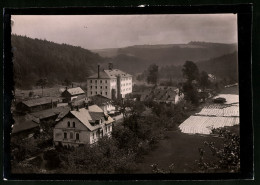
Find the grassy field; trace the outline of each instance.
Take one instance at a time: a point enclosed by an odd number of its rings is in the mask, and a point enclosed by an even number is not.
[[[196,165],[195,160],[199,160],[199,152],[198,148],[203,146],[204,141],[214,141],[216,144],[216,146],[221,146],[223,141],[221,138],[209,136],[193,135],[185,134],[178,131],[167,131],[166,133],[167,139],[162,140],[158,143],[156,148],[147,155],[145,155],[141,163],[138,164],[138,169],[135,173],[152,173],[151,168],[151,164],[158,164],[158,168],[168,170],[168,167],[173,163],[175,167],[175,171],[173,172],[180,173],[190,173],[194,172],[194,169],[198,169]],[[213,160],[212,155],[205,155],[209,160]],[[210,154],[210,151],[206,150],[206,154]]]

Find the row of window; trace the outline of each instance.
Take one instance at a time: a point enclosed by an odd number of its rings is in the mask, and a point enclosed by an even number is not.
[[[71,132],[69,134],[70,138],[69,136],[70,139],[74,139],[74,134],[75,133]],[[64,139],[68,139],[68,133],[66,132],[64,132]],[[76,136],[76,140],[79,140],[79,133],[76,133],[75,136]]]
[[[90,86],[90,89],[93,89],[93,86]],[[100,89],[103,89],[103,86],[100,86]],[[105,86],[105,90],[106,89],[109,87]],[[97,86],[95,86],[95,89],[97,89]]]
[[[71,127],[75,128],[75,122],[72,123],[72,126],[69,120],[67,123],[68,128],[69,127]]]
[[[131,90],[131,88],[127,88],[122,90],[123,92],[126,91]]]
[[[124,83],[126,84],[122,84],[122,86],[132,85],[130,84],[132,83]]]
[[[129,80],[131,80],[131,77],[126,77],[128,78],[122,78],[122,81]]]
[[[101,80],[90,80],[90,83],[93,83],[95,81],[95,83],[98,83],[98,81],[101,83],[105,82],[106,84],[107,82],[107,80],[103,80],[105,81]]]
[[[92,96],[95,92],[96,95],[100,93],[96,92],[98,91],[94,92],[91,91],[90,93]],[[101,96],[102,94],[103,96],[103,92],[100,92]],[[106,96],[107,94],[107,92],[104,93]]]

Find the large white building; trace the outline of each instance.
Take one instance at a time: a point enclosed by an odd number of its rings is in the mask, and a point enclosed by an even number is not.
[[[100,70],[99,64],[97,73],[87,78],[87,95],[88,97],[96,95],[101,95],[110,99],[120,98],[124,98],[126,94],[132,93],[132,75],[129,74],[122,71],[118,69],[113,69],[113,67],[111,63],[110,62],[108,70]]]

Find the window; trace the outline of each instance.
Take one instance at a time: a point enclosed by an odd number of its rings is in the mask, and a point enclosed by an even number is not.
[[[100,80],[100,83],[102,83],[102,80]]]
[[[89,87],[92,89],[92,86]]]
[[[70,132],[70,139],[73,139],[73,132]]]
[[[105,83],[107,83],[107,80],[105,80]]]
[[[104,87],[107,89],[107,86]]]
[[[97,91],[96,94],[97,96]]]
[[[91,94],[92,96],[92,92],[91,90]]]
[[[92,80],[90,80],[90,83],[92,83]]]
[[[106,132],[109,132],[107,130],[107,126],[106,128]]]
[[[75,122],[73,122],[73,128],[75,128]]]
[[[107,95],[107,92],[105,92],[105,95]]]
[[[93,140],[95,136],[95,133],[93,133],[92,136]]]
[[[103,94],[101,91],[101,96]]]
[[[67,133],[65,131],[64,135],[64,139],[67,139]]]
[[[97,86],[95,86],[95,89],[97,89]]]
[[[76,133],[76,140],[79,140],[79,133]]]
[[[102,86],[99,87],[102,89]]]
[[[97,80],[95,80],[95,83],[97,83]]]
[[[69,128],[70,126],[70,122],[69,120],[67,124],[68,126]]]

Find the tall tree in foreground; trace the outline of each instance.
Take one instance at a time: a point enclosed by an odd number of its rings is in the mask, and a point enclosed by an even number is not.
[[[41,78],[43,79],[39,79],[36,83],[36,85],[41,87],[42,91],[42,97],[43,95],[43,88],[45,88],[48,82],[47,78]]]
[[[199,104],[198,93],[197,89],[193,83],[196,79],[196,82],[199,78],[199,70],[197,66],[194,62],[190,61],[186,61],[182,69],[183,75],[186,79],[186,82],[184,83],[182,88],[185,96],[185,99],[189,102],[195,105]]]
[[[210,85],[209,76],[208,78],[208,73],[204,71],[202,71],[200,75],[200,85],[204,92],[205,88],[206,88]]]
[[[148,71],[147,82],[148,84],[152,84],[156,85],[158,80],[158,66],[155,64],[153,64],[149,66]]]
[[[199,78],[199,70],[197,66],[194,62],[190,61],[186,61],[185,64],[184,64],[182,69],[183,75],[187,80],[188,83],[190,83],[194,80],[198,80]]]

